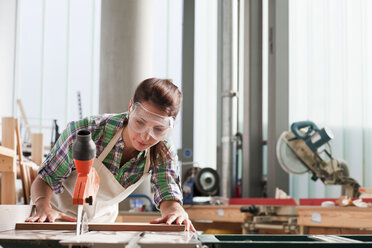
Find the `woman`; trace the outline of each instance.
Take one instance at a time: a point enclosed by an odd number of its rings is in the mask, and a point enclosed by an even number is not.
[[[118,214],[118,203],[126,198],[143,180],[146,175],[151,176],[152,188],[154,192],[154,201],[160,209],[162,217],[149,223],[184,224],[186,231],[195,230],[185,211],[181,205],[182,201],[182,194],[180,190],[176,151],[167,140],[170,134],[182,100],[182,95],[178,88],[169,80],[151,78],[143,81],[136,89],[133,100],[130,101],[128,112],[119,114],[108,114],[86,118],[69,124],[39,169],[38,176],[32,184],[31,197],[36,207],[36,214],[25,221],[32,222],[53,222],[57,219],[76,221],[71,215],[76,216],[77,206],[72,205],[73,186],[76,180],[76,173],[71,150],[72,145],[76,139],[77,132],[83,129],[89,130],[96,145],[97,157],[94,162],[94,166],[100,177],[100,188],[94,206],[83,206],[88,215],[88,219],[93,222],[113,222]]]

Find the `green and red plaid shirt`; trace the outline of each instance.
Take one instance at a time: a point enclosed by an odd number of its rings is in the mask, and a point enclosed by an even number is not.
[[[38,172],[40,176],[57,194],[63,191],[62,183],[71,173],[76,168],[72,158],[72,145],[76,138],[77,132],[83,129],[89,130],[96,145],[96,156],[99,156],[118,130],[124,127],[127,123],[128,117],[128,113],[122,113],[120,114],[108,114],[89,117],[79,121],[70,122],[67,127],[63,132],[47,157],[40,167]],[[157,206],[163,200],[175,200],[182,203],[182,195],[180,187],[179,174],[179,169],[177,163],[177,155],[175,150],[169,141],[165,141],[172,158],[161,163],[158,166],[150,165],[152,188],[154,195],[154,201]],[[120,184],[125,188],[133,184],[139,180],[143,174],[146,158],[146,151],[143,151],[120,167],[120,163],[125,143],[121,136],[105,159],[103,160],[103,164],[110,170]]]

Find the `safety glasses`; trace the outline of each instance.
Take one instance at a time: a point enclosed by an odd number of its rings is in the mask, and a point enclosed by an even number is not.
[[[129,127],[135,132],[140,133],[149,133],[155,140],[160,141],[167,139],[170,135],[174,125],[174,117],[162,116],[147,110],[141,103],[137,102],[133,104],[129,114],[129,119],[128,123]]]

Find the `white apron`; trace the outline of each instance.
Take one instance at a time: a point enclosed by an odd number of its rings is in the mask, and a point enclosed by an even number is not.
[[[120,129],[110,141],[98,158],[94,159],[93,167],[95,168],[100,178],[99,190],[92,206],[88,205],[84,205],[84,212],[86,212],[89,222],[114,222],[118,214],[118,203],[125,199],[149,176],[150,162],[150,149],[148,149],[146,161],[143,175],[135,184],[131,185],[127,188],[125,188],[118,182],[114,176],[106,167],[102,162],[112,149],[119,139],[123,129]],[[55,209],[68,215],[76,217],[77,215],[77,205],[73,205],[72,200],[77,176],[76,169],[71,174],[62,184],[64,188],[63,193],[53,195],[51,199],[51,206]]]

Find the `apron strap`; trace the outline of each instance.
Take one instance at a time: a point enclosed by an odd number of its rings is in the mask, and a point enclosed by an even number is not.
[[[150,148],[148,148],[147,151],[146,164],[145,162],[144,174],[146,173],[148,174],[150,169],[150,165],[151,161],[150,156]]]
[[[110,141],[108,145],[105,148],[101,154],[99,155],[98,160],[102,162],[107,156],[117,142],[120,137],[122,133],[123,128],[121,128]]]
[[[99,155],[98,159],[101,163],[104,160],[112,149],[119,139],[122,133],[123,129],[122,127],[114,136],[110,141],[101,154]],[[144,170],[144,174],[147,173],[149,173],[151,161],[150,156],[150,149],[151,148],[147,149],[147,154],[145,166]]]

